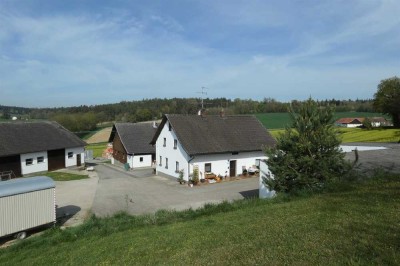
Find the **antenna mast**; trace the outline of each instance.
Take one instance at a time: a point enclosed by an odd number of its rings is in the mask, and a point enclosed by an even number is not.
[[[201,87],[201,91],[196,93],[202,94],[201,95],[201,108],[203,111],[204,107],[204,97],[202,96],[207,95],[207,92],[204,90],[208,89],[205,87]]]

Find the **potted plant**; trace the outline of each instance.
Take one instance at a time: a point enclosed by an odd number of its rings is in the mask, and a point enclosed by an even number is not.
[[[185,182],[185,180],[183,178],[184,174],[184,170],[182,168],[179,172],[178,182],[181,184],[184,184]]]
[[[193,176],[191,180],[194,185],[197,185],[199,182],[199,172],[198,168],[194,168],[193,171]]]

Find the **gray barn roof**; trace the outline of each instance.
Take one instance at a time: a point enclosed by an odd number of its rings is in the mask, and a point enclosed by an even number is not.
[[[47,121],[41,121],[39,122],[22,122],[0,123],[0,157],[35,152],[52,150],[68,148],[81,147],[87,144],[74,134],[55,122]]]
[[[179,115],[165,115],[151,143],[154,145],[164,125],[169,122],[177,137],[186,152],[190,155],[212,154],[219,153],[235,152],[262,151],[264,146],[273,146],[277,143],[264,126],[260,123],[256,117],[250,115],[220,116]]]
[[[51,178],[44,176],[37,176],[37,177],[13,179],[8,181],[0,181],[0,198],[19,194],[42,190],[51,188],[55,188],[55,182]]]
[[[109,142],[113,142],[116,132],[118,134],[125,149],[128,154],[155,154],[155,148],[149,144],[157,129],[153,127],[152,123],[115,123],[112,130],[109,140]]]

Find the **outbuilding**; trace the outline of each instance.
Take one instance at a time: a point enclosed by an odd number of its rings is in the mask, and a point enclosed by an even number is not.
[[[157,127],[155,123],[150,123],[115,123],[110,134],[109,140],[113,145],[112,161],[118,161],[124,164],[128,163],[130,168],[146,167],[150,167],[155,159],[155,148],[149,144],[156,131]]]
[[[24,237],[26,231],[34,228],[48,224],[55,223],[56,219],[55,183],[51,178],[43,176],[36,177],[16,179],[0,182],[0,237],[19,233],[20,238]]]
[[[39,122],[18,122],[0,123],[0,173],[11,173],[16,177],[32,173],[55,170],[73,166],[79,166],[84,163],[84,148],[86,143],[80,139],[74,134],[55,122],[49,121],[41,121]]]

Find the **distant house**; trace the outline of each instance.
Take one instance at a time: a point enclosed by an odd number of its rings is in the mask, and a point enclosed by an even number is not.
[[[50,171],[72,166],[80,166],[84,161],[84,147],[86,143],[80,139],[74,134],[55,122],[45,121],[47,122],[22,122],[0,123],[0,172],[5,172],[12,171],[16,177],[37,172]]]
[[[179,177],[179,171],[183,171],[185,180],[189,180],[194,168],[198,168],[199,172],[199,178],[205,178],[205,175],[210,173],[223,176],[236,176],[244,170],[257,165],[259,161],[266,158],[265,154],[263,150],[264,146],[272,146],[276,144],[275,140],[257,119],[253,116],[212,116],[190,115],[165,115],[151,142],[156,148],[156,153],[157,157],[156,168],[157,173],[175,177]]]
[[[113,160],[116,160],[124,164],[128,162],[130,168],[143,167],[150,167],[155,159],[155,148],[149,144],[156,131],[157,126],[153,123],[115,123],[110,134],[109,142],[112,142],[113,146],[113,155],[112,153]]]
[[[369,117],[367,118],[342,118],[338,119],[335,123],[335,125],[343,127],[353,128],[355,127],[359,127],[363,126],[364,121],[367,119],[371,122],[371,126],[374,127],[388,126],[392,124],[383,117]]]
[[[364,118],[339,118],[335,123],[335,125],[343,127],[352,128],[359,127],[363,125]]]

